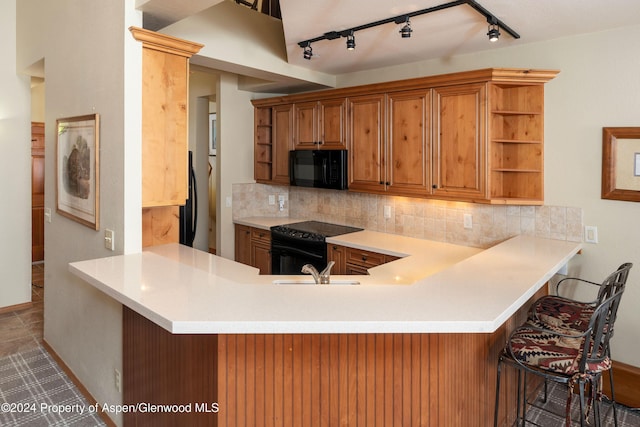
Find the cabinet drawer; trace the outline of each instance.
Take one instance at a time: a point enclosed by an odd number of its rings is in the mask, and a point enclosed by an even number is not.
[[[385,263],[385,255],[378,253],[359,249],[351,248],[347,248],[346,259],[346,263],[351,264],[358,265],[363,267],[368,268],[374,267]]]
[[[271,236],[270,231],[256,228],[251,228],[252,233],[251,237],[253,241],[258,241],[270,244],[271,240]]]

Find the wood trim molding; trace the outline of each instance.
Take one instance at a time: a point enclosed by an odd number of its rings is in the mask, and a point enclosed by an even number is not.
[[[423,77],[335,89],[330,89],[291,95],[251,100],[252,104],[256,107],[265,106],[271,106],[277,104],[286,104],[305,101],[338,98],[348,96],[366,95],[396,91],[400,91],[483,82],[506,83],[529,83],[534,84],[545,83],[554,78],[560,72],[556,70],[545,70],[502,68],[489,68],[483,69]]]
[[[199,43],[192,42],[167,35],[144,29],[132,26],[129,29],[135,39],[143,43],[144,47],[178,55],[188,58],[199,52],[204,45]]]
[[[614,360],[613,365],[614,384],[616,396],[616,402],[632,408],[640,408],[640,387],[637,386],[640,384],[640,368]],[[610,397],[609,378],[603,379],[603,392]]]
[[[44,339],[42,343],[43,346],[58,365],[65,373],[73,383],[79,390],[82,395],[86,398],[90,405],[96,405],[98,402],[75,375],[62,359]],[[112,427],[117,427],[114,421],[110,418],[104,412],[100,411],[99,414],[100,418],[104,421],[107,426]]]
[[[20,311],[31,308],[32,306],[32,302],[25,302],[27,303],[23,303],[0,308],[0,314],[1,314],[9,312]]]

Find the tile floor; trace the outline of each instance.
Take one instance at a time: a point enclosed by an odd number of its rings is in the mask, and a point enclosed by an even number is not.
[[[32,265],[32,306],[26,309],[0,313],[0,357],[31,349],[36,347],[42,343],[43,336],[44,310],[44,264],[41,263]]]

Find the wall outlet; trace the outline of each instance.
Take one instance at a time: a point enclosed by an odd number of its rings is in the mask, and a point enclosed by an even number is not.
[[[472,215],[467,213],[463,215],[463,224],[465,229],[472,229],[473,226]]]
[[[389,205],[384,205],[383,212],[384,210],[384,218],[386,219],[390,219],[391,217],[391,206]]]
[[[44,214],[45,220],[47,223],[51,223],[52,219],[52,217],[51,208],[45,208],[44,210]]]
[[[120,371],[118,369],[114,369],[114,384],[117,391],[120,392],[122,391],[122,380]]]
[[[113,230],[105,229],[104,242],[105,248],[110,249],[108,250],[114,251],[115,249],[115,244],[114,239],[115,239]]]
[[[229,208],[232,206],[232,198],[231,196],[227,196],[225,199],[225,205],[228,209]]]
[[[268,198],[268,204],[271,205],[275,205],[275,195],[269,195]]]
[[[584,239],[586,243],[598,243],[598,231],[596,226],[585,226],[585,234]]]

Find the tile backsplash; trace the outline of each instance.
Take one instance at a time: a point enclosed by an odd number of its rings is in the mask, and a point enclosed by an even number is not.
[[[316,220],[365,228],[371,230],[482,248],[486,248],[515,235],[522,234],[578,242],[582,241],[583,219],[582,208],[555,206],[519,206],[489,205],[339,191],[268,185],[250,183],[233,185],[233,217],[277,216]],[[464,228],[465,213],[471,216],[471,228]],[[284,208],[279,210],[279,197],[284,197]],[[269,196],[273,196],[271,205]]]

